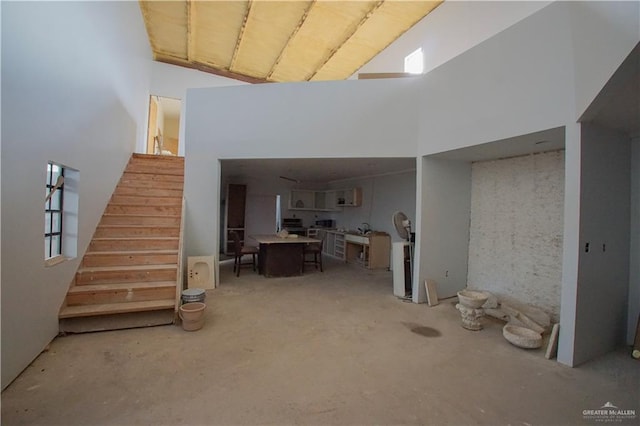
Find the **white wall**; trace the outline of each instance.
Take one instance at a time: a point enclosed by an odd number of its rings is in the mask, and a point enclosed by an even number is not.
[[[473,47],[549,4],[550,2],[542,1],[455,1],[447,0],[438,7],[356,72],[354,78],[360,73],[404,72],[404,57],[421,47],[424,55],[424,72],[426,73]]]
[[[468,277],[468,287],[492,292],[504,301],[510,299],[540,307],[557,319],[560,311],[560,297],[562,273],[562,245],[564,189],[564,151],[555,151],[512,158],[472,163],[471,208]]]
[[[421,211],[417,225],[417,229],[413,287],[413,302],[426,302],[426,294],[423,283],[428,279],[434,280],[437,285],[439,298],[455,297],[456,292],[466,287],[468,266],[469,228],[471,201],[471,163],[463,161],[456,161],[427,157],[422,158],[422,166],[417,176],[421,184]]]
[[[422,216],[420,246],[416,248],[417,259],[416,282],[419,300],[423,300],[424,292],[421,284],[426,278],[435,279],[449,297],[466,286],[467,274],[470,195],[470,164],[430,158],[430,154],[486,143],[561,126],[572,117],[573,94],[571,87],[570,37],[567,26],[568,12],[564,4],[550,6],[544,9],[428,73],[422,78],[421,115],[418,146],[419,154],[426,155],[421,173],[418,177],[422,201],[418,205],[418,214]],[[437,250],[449,238],[456,242],[446,251]],[[443,177],[451,173],[455,188]],[[455,194],[455,199],[450,201],[446,199],[446,193]]]
[[[219,158],[316,158],[339,157],[398,157],[415,155],[417,127],[417,103],[414,95],[416,83],[413,79],[399,80],[378,80],[276,84],[188,90],[186,100],[185,134],[186,138],[185,195],[187,202],[186,252],[217,253],[217,246],[220,216],[213,213],[219,210],[220,188]]]
[[[151,64],[150,73],[150,93],[154,95],[184,100],[187,88],[200,88],[230,86],[241,85],[247,85],[248,83],[196,70],[153,61]]]
[[[568,12],[566,4],[553,4],[439,67],[424,76],[421,110],[421,121],[419,141],[419,152],[424,155],[485,143],[563,126],[567,120],[575,120],[573,110],[572,71],[570,36],[568,25]]]
[[[580,242],[575,340],[574,366],[614,349],[626,340],[629,280],[630,214],[631,151],[629,138],[625,135],[604,128],[582,123],[581,128],[581,189]]]
[[[245,235],[258,234],[266,234],[275,232],[275,199],[277,195],[281,195],[282,217],[290,217],[286,208],[288,201],[290,184],[276,176],[264,177],[250,177],[240,179],[236,178],[232,179],[227,182],[223,182],[221,188],[224,193],[227,183],[242,184],[247,185],[247,192],[245,212]],[[313,212],[307,212],[293,211],[299,217],[301,213],[308,213],[312,218]],[[310,220],[305,222],[305,227],[311,224]],[[269,205],[268,211],[263,210]]]
[[[274,233],[273,213],[264,211],[265,199],[273,199],[279,194],[282,198],[282,218],[296,217],[303,220],[303,226],[307,227],[315,225],[315,221],[321,219],[335,219],[336,227],[355,230],[365,222],[370,223],[371,229],[389,233],[393,241],[400,240],[392,224],[391,217],[394,212],[400,210],[406,212],[410,218],[415,218],[416,171],[407,171],[399,173],[347,180],[323,184],[307,185],[296,185],[303,189],[343,189],[357,187],[362,188],[362,205],[358,207],[345,207],[333,212],[321,211],[289,210],[288,206],[291,184],[275,176],[267,178],[249,178],[239,181],[234,179],[233,183],[247,184],[246,228],[248,234]]]
[[[177,99],[184,100],[186,96],[186,90],[190,88],[217,87],[241,85],[246,85],[247,83],[191,69],[154,61],[150,63],[150,79],[149,94]],[[184,122],[180,120],[179,134],[178,139],[184,141]],[[145,152],[146,146],[144,142],[138,144],[136,152]],[[185,156],[185,151],[184,144],[180,143],[179,148],[178,155]],[[180,116],[184,118],[186,111],[184,102],[182,102],[182,108]]]
[[[640,40],[640,1],[581,1],[579,2],[569,2],[571,11],[572,53],[574,63],[575,83],[575,103],[576,117],[581,116],[598,94],[604,85],[611,77],[626,57]]]
[[[630,241],[630,280],[628,296],[628,304],[627,344],[632,344],[635,337],[635,333],[640,313],[640,136],[631,140],[631,193],[630,202],[631,206]]]
[[[368,223],[372,230],[386,232],[390,235],[392,241],[403,241],[397,234],[392,222],[392,215],[397,211],[402,211],[413,221],[415,221],[416,189],[416,171],[410,171],[401,173],[366,178],[341,181],[337,183],[332,183],[331,187],[335,189],[358,187],[362,188],[362,205],[358,207],[344,207],[341,212],[333,213],[332,217],[336,222],[336,227],[354,230],[362,227],[364,222]]]
[[[79,262],[79,258],[48,268],[44,266],[43,239],[43,202],[46,163],[51,160],[79,170],[79,198],[78,255],[84,253],[105,206],[137,141],[145,139],[148,98],[150,52],[139,7],[135,2],[2,2],[2,318],[2,388],[6,387],[40,352],[58,332],[58,311]]]

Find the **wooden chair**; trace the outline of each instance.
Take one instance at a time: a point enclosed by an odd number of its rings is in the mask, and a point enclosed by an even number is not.
[[[236,276],[239,277],[240,271],[241,266],[247,265],[252,265],[255,272],[256,270],[256,256],[258,255],[259,251],[257,247],[249,246],[244,246],[240,241],[238,233],[233,231],[229,233],[234,242],[234,267],[233,271],[236,272]],[[246,255],[251,255],[252,259],[251,263],[246,262],[242,263],[242,258]]]
[[[303,263],[302,268],[304,272],[304,264],[311,264],[315,265],[315,268],[318,269],[318,265],[321,272],[323,272],[322,257],[324,238],[318,243],[309,243],[304,246],[303,253]],[[307,260],[308,254],[313,254],[313,260]]]

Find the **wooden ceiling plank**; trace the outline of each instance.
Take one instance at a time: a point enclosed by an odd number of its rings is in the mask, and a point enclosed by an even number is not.
[[[384,6],[362,26],[359,30],[314,76],[312,80],[332,80],[349,78],[355,72],[418,22],[442,4],[442,0],[435,0],[428,2],[385,2]]]
[[[278,66],[270,78],[274,81],[305,81],[327,57],[335,46],[342,42],[345,38],[378,0],[372,1],[349,1],[345,2],[319,1],[307,18],[303,26],[291,42]]]
[[[244,33],[242,43],[233,70],[238,73],[250,75],[259,78],[266,78],[281,51],[309,5],[310,1],[283,1],[274,2],[264,1],[255,1]]]
[[[320,65],[316,69],[312,74],[305,79],[308,81],[312,79],[331,59],[358,31],[373,14],[384,4],[385,0],[380,0],[375,4],[374,4],[368,12],[362,18],[359,22],[354,28],[340,44],[340,45],[333,49],[330,53]]]
[[[183,1],[169,1],[165,2],[149,1],[139,1],[150,44],[155,56],[161,55],[161,52],[169,52],[172,56],[186,57],[186,32],[187,28],[186,17],[186,3]]]
[[[237,1],[233,0],[215,1],[181,0],[160,1],[138,0],[154,59],[161,61],[251,83],[279,81],[330,80],[347,78],[428,13],[428,3],[434,8],[443,0],[415,1],[372,0],[353,2],[338,2],[319,0],[296,2],[297,6],[285,7],[281,1],[256,0]]]
[[[197,35],[197,49],[194,53],[192,60],[214,67],[218,67],[228,70],[230,65],[247,7],[247,1],[199,1],[197,5],[198,11],[196,24],[198,28]]]
[[[248,1],[246,10],[240,30],[232,57],[231,62],[230,60],[229,70],[233,70],[235,66],[238,55],[239,50],[242,43],[243,37],[252,8],[253,4],[253,0]]]
[[[289,46],[291,42],[295,37],[298,32],[303,25],[309,15],[310,12],[318,0],[312,0],[309,4],[298,24],[286,42],[269,72],[266,78],[269,81],[283,57],[285,52]]]

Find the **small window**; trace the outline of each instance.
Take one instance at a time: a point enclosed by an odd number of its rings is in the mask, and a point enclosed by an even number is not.
[[[47,172],[45,192],[45,231],[44,235],[45,249],[45,259],[50,259],[62,255],[63,233],[63,213],[64,191],[64,176],[65,170],[63,166],[50,162],[47,165]]]
[[[422,48],[419,48],[404,58],[404,72],[409,73],[415,74],[419,74],[423,73],[424,68],[424,64]]]

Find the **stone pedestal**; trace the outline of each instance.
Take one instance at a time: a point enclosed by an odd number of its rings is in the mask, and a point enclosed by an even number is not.
[[[469,330],[477,331],[483,328],[481,321],[484,316],[484,310],[481,308],[474,308],[468,307],[459,303],[454,307],[460,311],[461,315],[462,323],[462,327]]]

